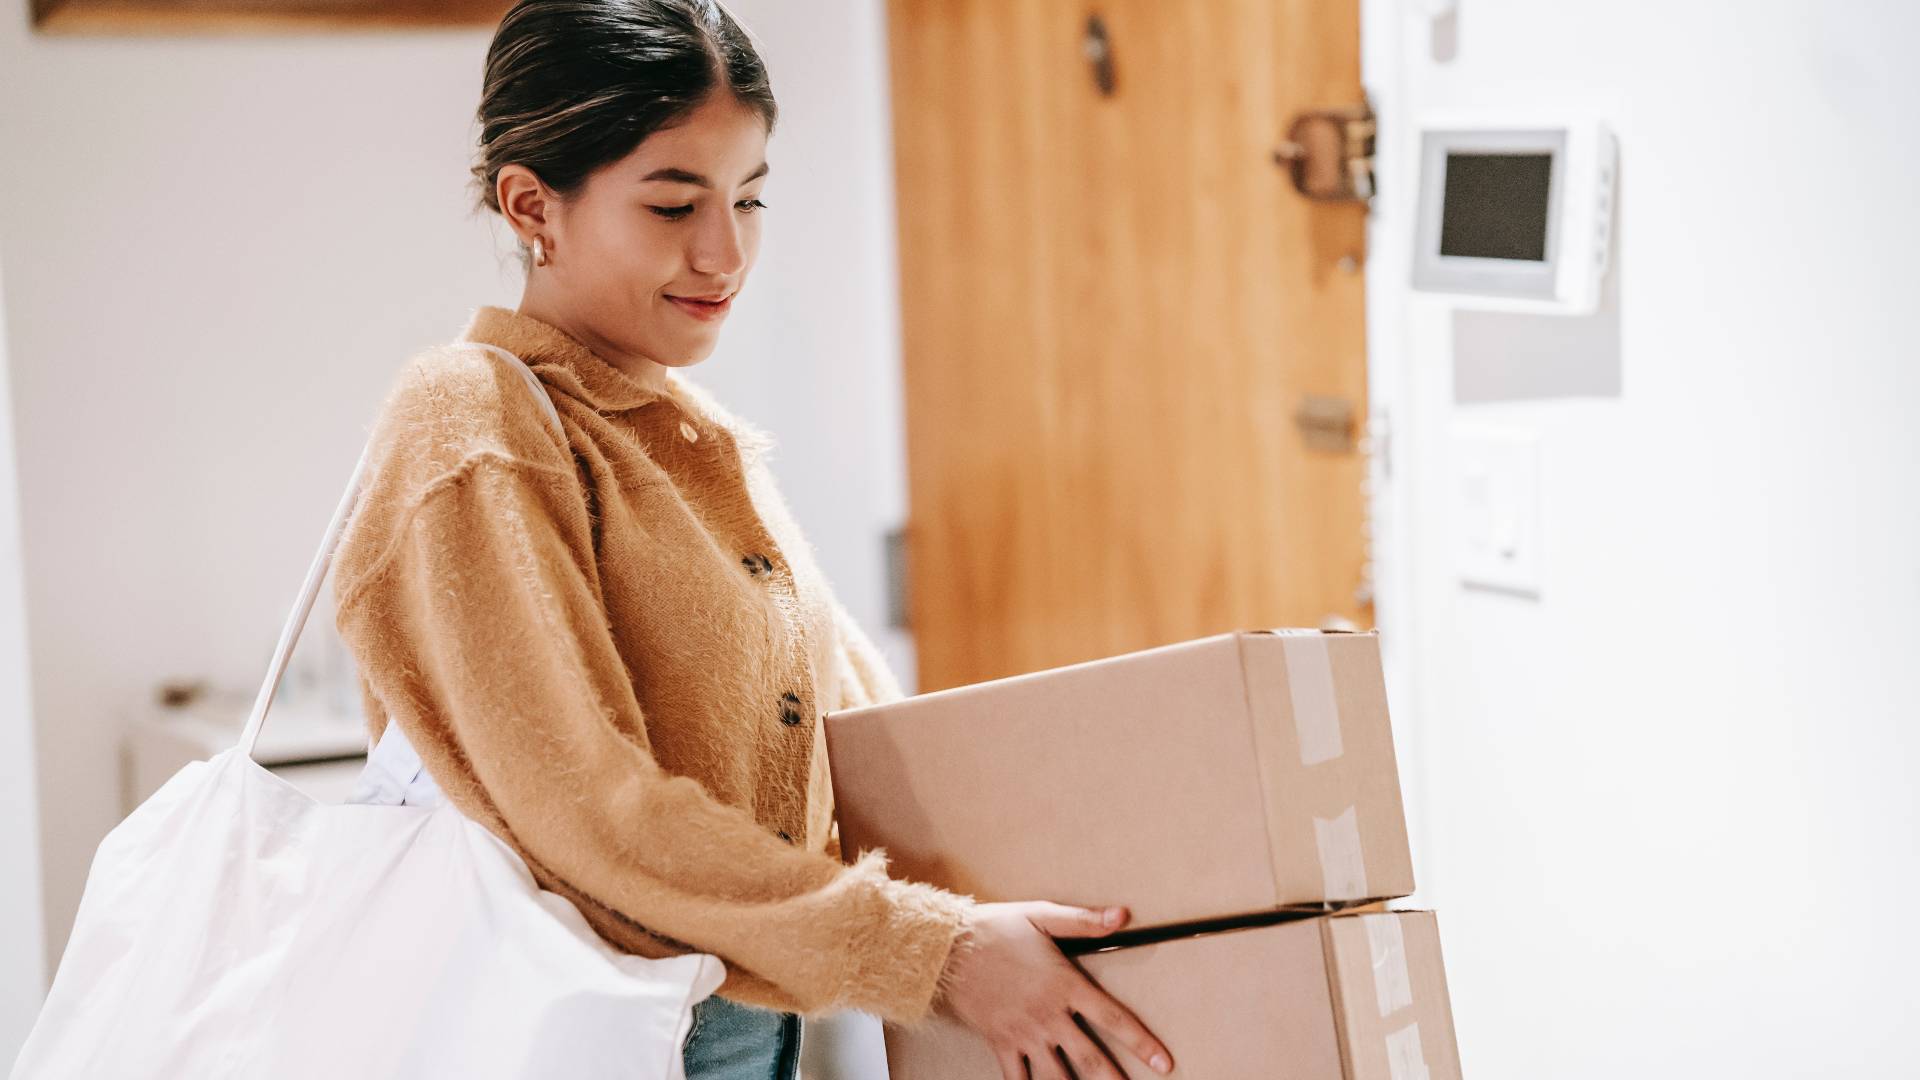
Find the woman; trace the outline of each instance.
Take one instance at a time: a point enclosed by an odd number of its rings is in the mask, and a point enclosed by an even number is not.
[[[696,950],[720,956],[728,974],[717,996],[698,1005],[685,1056],[691,1080],[795,1076],[801,1015],[853,1007],[909,1024],[939,1004],[987,1038],[1008,1077],[1118,1079],[1123,1075],[1074,1019],[1076,1013],[1108,1030],[1121,1049],[1166,1072],[1169,1055],[1138,1021],[1067,963],[1051,937],[1108,934],[1127,916],[1048,903],[989,903],[889,877],[879,852],[844,866],[838,856],[820,715],[902,694],[879,654],[831,593],[762,461],[770,441],[673,371],[707,358],[756,260],[768,173],[764,152],[777,112],[764,68],[746,34],[714,0],[526,0],[504,16],[487,56],[476,180],[484,203],[521,239],[528,277],[518,310],[481,306],[456,342],[426,350],[407,365],[381,413],[363,499],[336,556],[337,625],[358,660],[372,735],[415,754],[432,778],[409,790],[446,798],[511,844],[543,886],[571,900],[608,941],[643,956]],[[500,346],[533,368],[563,418],[564,440],[502,357],[476,345]]]

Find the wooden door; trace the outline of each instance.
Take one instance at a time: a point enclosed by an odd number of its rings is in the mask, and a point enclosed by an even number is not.
[[[1294,418],[1309,397],[1346,399],[1359,423],[1366,417],[1362,277],[1364,208],[1305,200],[1272,157],[1298,111],[1360,102],[1358,0],[1111,0],[1092,6],[1055,0],[891,0],[889,13],[909,465],[909,618],[917,641],[922,692],[1238,628],[1316,625],[1335,615],[1366,629],[1364,461],[1357,450],[1315,449]],[[1114,68],[1111,94],[1104,93],[1086,51],[1090,15],[1102,19]]]

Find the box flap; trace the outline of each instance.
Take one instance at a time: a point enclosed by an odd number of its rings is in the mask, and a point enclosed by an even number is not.
[[[1323,925],[1330,973],[1348,1080],[1459,1080],[1461,1074],[1449,997],[1439,947],[1437,920],[1427,910],[1331,915]]]
[[[1413,876],[1377,634],[1265,633],[1240,635],[1248,714],[1260,771],[1276,895],[1286,904],[1315,898],[1337,903],[1406,896],[1414,890]]]

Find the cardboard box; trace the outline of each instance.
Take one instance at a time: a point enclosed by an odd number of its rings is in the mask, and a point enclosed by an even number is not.
[[[1170,1077],[1194,1080],[1459,1080],[1461,1072],[1436,923],[1430,911],[1318,916],[1092,953],[1076,958],[1084,971],[1136,1014],[1167,1046],[1177,1065]],[[886,1028],[889,1074],[896,1080],[1002,1080],[990,1049],[972,1031],[949,1017],[938,1016],[914,1028]],[[1096,1029],[1128,1077],[1159,1077]]]
[[[1296,906],[1406,896],[1414,885],[1376,633],[1265,630],[1234,632],[827,715],[825,723],[843,854],[885,847],[896,876],[925,881],[988,901],[1041,899],[1088,906],[1128,905],[1137,929]]]

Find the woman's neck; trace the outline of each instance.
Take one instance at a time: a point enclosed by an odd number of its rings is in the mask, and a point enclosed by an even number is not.
[[[666,390],[668,366],[636,353],[628,353],[596,333],[583,321],[572,318],[537,296],[531,286],[524,294],[517,313],[546,323],[559,329],[588,347],[593,353],[640,384],[658,391]]]

